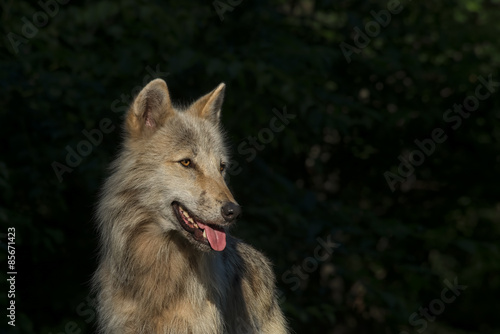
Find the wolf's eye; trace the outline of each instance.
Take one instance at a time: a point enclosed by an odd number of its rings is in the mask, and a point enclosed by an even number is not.
[[[226,164],[225,163],[221,163],[220,166],[220,171],[221,173],[225,170],[226,166]]]
[[[190,159],[184,159],[179,161],[182,166],[187,167],[191,167],[192,163]]]

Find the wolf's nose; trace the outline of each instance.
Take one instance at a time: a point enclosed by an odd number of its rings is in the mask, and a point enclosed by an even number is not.
[[[241,211],[241,207],[238,205],[232,202],[226,202],[221,208],[221,212],[223,217],[227,222],[231,222],[233,221],[240,215]]]

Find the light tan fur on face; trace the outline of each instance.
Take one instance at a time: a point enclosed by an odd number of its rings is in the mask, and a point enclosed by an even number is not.
[[[221,204],[235,201],[220,171],[221,163],[228,163],[228,157],[219,121],[225,87],[222,83],[212,92],[202,97],[187,108],[180,110],[172,105],[166,83],[158,78],[148,84],[138,95],[129,110],[125,123],[126,134],[122,150],[112,167],[112,173],[104,185],[98,207],[98,224],[100,235],[100,262],[94,278],[94,288],[98,296],[99,332],[108,334],[167,333],[203,334],[212,333],[288,333],[286,323],[276,300],[274,278],[270,263],[264,255],[228,234],[226,248],[220,252],[212,251],[209,246],[202,245],[181,227],[173,211],[172,202],[179,202],[203,221],[229,228],[221,215]],[[190,159],[195,167],[186,169],[178,162],[183,159]]]

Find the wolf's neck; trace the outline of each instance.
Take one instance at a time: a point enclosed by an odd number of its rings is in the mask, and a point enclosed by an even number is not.
[[[132,299],[140,300],[155,309],[172,307],[178,303],[188,301],[192,304],[201,307],[204,301],[212,299],[216,302],[221,292],[215,289],[222,279],[220,270],[221,262],[217,256],[206,254],[195,249],[177,232],[164,233],[160,231],[158,226],[153,224],[144,224],[143,226],[138,225],[128,237],[127,245],[122,254],[125,260],[126,266],[122,269],[126,279],[123,289],[124,293],[129,294]]]

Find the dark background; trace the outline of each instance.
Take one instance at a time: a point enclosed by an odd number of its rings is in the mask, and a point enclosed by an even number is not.
[[[383,25],[368,24],[371,36],[357,38],[359,48],[346,59],[340,46],[355,48],[356,28],[366,35],[365,25],[387,7],[390,1],[218,1],[219,15],[212,1],[70,1],[57,7],[44,23],[44,9],[34,1],[2,1],[1,24],[3,41],[0,59],[0,102],[2,143],[0,161],[1,305],[6,314],[7,227],[16,227],[16,328],[11,328],[2,312],[1,333],[93,333],[94,317],[88,282],[96,266],[96,238],[93,216],[98,190],[120,143],[122,117],[127,102],[120,102],[122,94],[133,96],[149,79],[147,67],[158,70],[167,82],[174,102],[188,103],[225,81],[227,86],[223,117],[234,159],[242,169],[230,177],[230,185],[245,213],[233,233],[267,254],[274,262],[282,306],[296,333],[500,333],[498,323],[500,275],[499,233],[500,86],[464,119],[445,122],[447,110],[473,98],[481,77],[500,82],[499,1],[402,1],[396,14],[378,16]],[[54,171],[54,161],[66,165],[67,147],[76,151],[86,138],[82,131],[93,131],[107,117],[114,127],[70,172],[63,172],[61,182]],[[446,141],[435,144],[434,151],[390,188],[383,173],[398,173],[400,154],[404,162],[417,147],[415,140],[427,140],[438,127],[445,131]],[[240,149],[252,147],[248,136],[264,138],[275,111],[284,109],[295,117],[251,158]],[[412,314],[431,305],[439,310],[441,292],[455,279],[467,288],[433,318]],[[327,261],[313,260],[319,238],[340,244]],[[29,27],[34,15],[40,26],[36,32]],[[294,266],[310,270],[291,275]],[[16,48],[11,42],[24,38]]]

